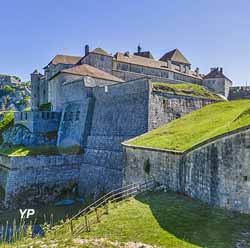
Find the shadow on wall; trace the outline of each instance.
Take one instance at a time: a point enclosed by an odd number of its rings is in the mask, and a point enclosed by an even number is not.
[[[250,215],[246,215],[232,212],[217,208],[214,208],[205,204],[182,195],[171,192],[165,193],[161,192],[151,193],[146,197],[142,195],[137,196],[136,199],[150,206],[153,215],[161,227],[166,231],[174,235],[180,239],[187,241],[192,244],[209,248],[226,248],[235,247],[236,242],[241,238],[242,232],[249,230],[250,226]]]

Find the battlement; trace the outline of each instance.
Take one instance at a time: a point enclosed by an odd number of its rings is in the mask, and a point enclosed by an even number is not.
[[[43,133],[48,132],[57,131],[59,126],[61,116],[60,112],[39,111],[32,111],[28,112],[16,112],[15,115],[14,124],[17,125],[23,125],[27,127],[31,132],[36,132]]]

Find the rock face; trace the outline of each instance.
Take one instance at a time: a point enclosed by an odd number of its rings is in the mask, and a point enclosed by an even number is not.
[[[248,163],[250,159],[250,129],[247,127],[228,133],[221,137],[212,139],[184,153],[173,152],[162,150],[134,147],[125,144],[125,154],[124,183],[131,183],[137,181],[141,181],[150,176],[154,177],[156,181],[172,189],[186,194],[194,198],[199,199],[207,203],[246,213],[250,213],[250,182],[250,173]],[[149,172],[145,170],[145,163],[150,165]]]

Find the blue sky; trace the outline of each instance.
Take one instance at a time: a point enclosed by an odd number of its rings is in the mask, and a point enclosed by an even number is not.
[[[210,67],[222,66],[226,75],[232,79],[235,85],[245,85],[247,80],[250,86],[250,0],[244,0],[174,0],[126,0],[122,1],[116,0],[34,0],[10,0],[1,2],[0,29],[0,73],[18,75],[25,80],[29,80],[29,75],[35,68],[40,70],[58,53],[62,54],[83,55],[85,43],[89,44],[90,48],[101,47],[111,53],[118,51],[135,51],[139,42],[144,50],[150,50],[157,59],[166,52],[178,47],[190,61],[193,67],[198,66],[203,73],[207,73]]]

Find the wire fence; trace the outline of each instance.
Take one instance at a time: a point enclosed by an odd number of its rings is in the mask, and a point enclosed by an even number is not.
[[[74,216],[66,223],[70,225],[70,231],[73,236],[77,236],[81,233],[85,231],[89,232],[92,225],[100,222],[101,218],[104,214],[108,214],[111,206],[116,207],[118,203],[123,201],[138,194],[154,188],[155,182],[152,178],[142,183],[136,183],[125,186],[111,191],[100,198],[82,210]],[[83,217],[83,222],[81,223],[78,217]]]

